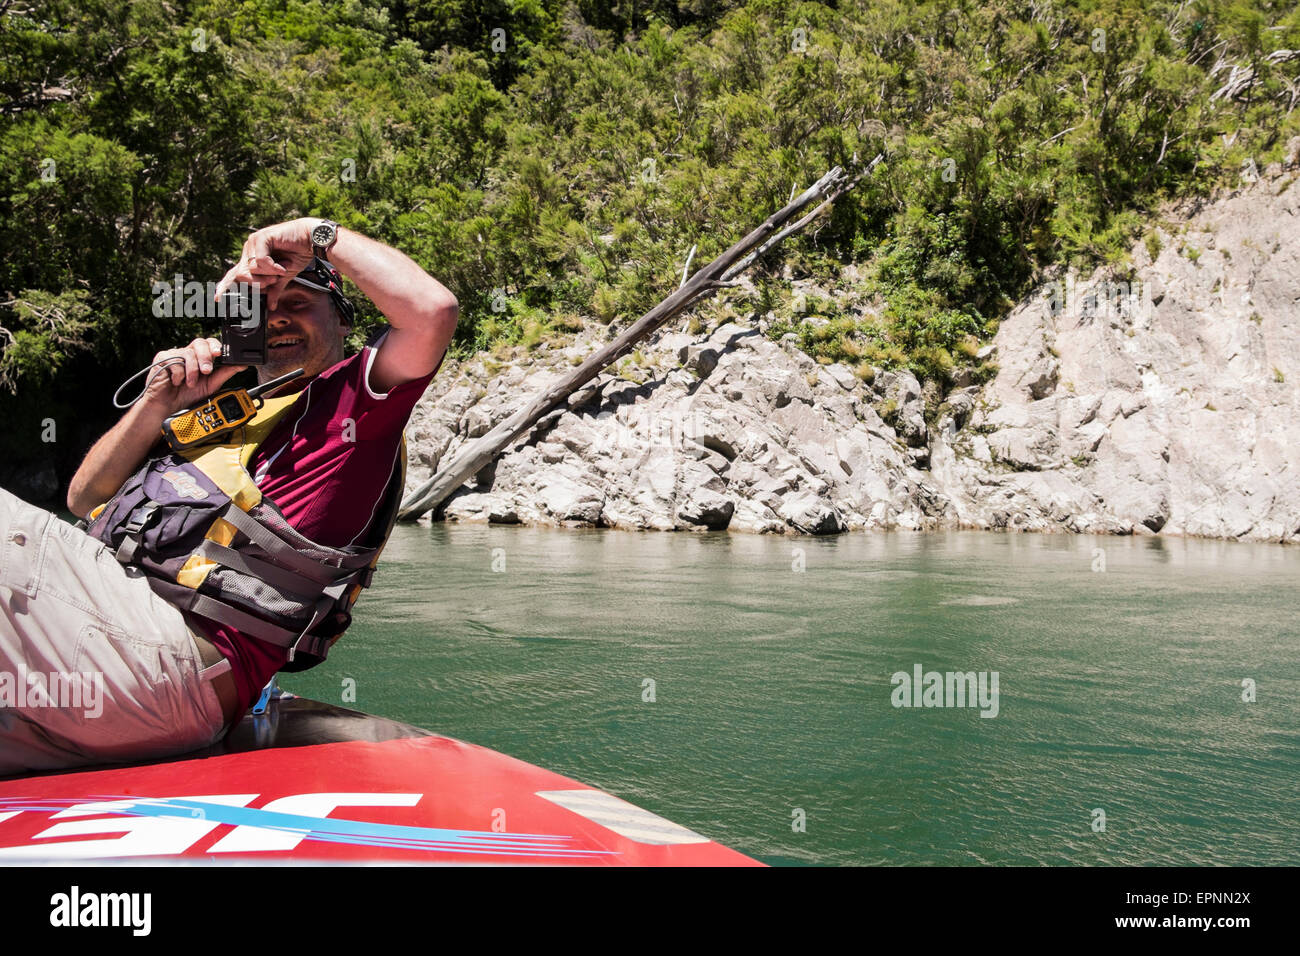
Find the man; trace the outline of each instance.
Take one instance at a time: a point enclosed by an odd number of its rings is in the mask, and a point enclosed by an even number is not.
[[[161,460],[158,440],[163,419],[208,397],[241,368],[217,365],[221,342],[201,337],[183,348],[158,353],[144,396],[93,446],[69,486],[68,507],[77,515],[97,514],[88,535],[0,490],[0,703],[5,675],[103,675],[102,715],[27,700],[28,707],[0,706],[0,774],[181,753],[214,743],[240,718],[270,676],[287,664],[301,641],[267,638],[276,628],[232,609],[229,615],[206,613],[196,599],[177,599],[179,588],[124,539],[115,508],[139,493],[140,477]],[[254,439],[230,440],[246,461],[243,478],[255,482],[269,526],[321,550],[367,551],[388,529],[379,527],[379,501],[393,489],[394,468],[409,413],[440,365],[458,319],[456,298],[404,254],[325,220],[301,218],[256,231],[245,243],[241,259],[223,278],[218,292],[235,283],[260,283],[267,311],[269,362],[256,370],[262,383],[301,367],[306,374],[272,392],[280,415]],[[343,357],[352,307],[342,295],[340,272],[352,280],[388,318],[390,327],[374,346],[347,359]],[[186,495],[208,497],[189,475],[164,473]],[[346,626],[350,601],[341,597],[332,607],[339,629]],[[166,544],[170,520],[151,530],[156,547]],[[321,634],[319,612],[302,631]],[[266,600],[257,595],[242,605],[248,611]],[[314,643],[322,657],[328,639]]]

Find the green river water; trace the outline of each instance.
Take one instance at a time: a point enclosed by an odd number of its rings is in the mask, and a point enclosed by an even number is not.
[[[281,679],[285,690],[392,718],[495,749],[608,791],[771,864],[1185,864],[1300,864],[1300,632],[1295,619],[1300,548],[1199,540],[980,533],[854,534],[818,539],[720,534],[639,533],[434,524],[398,526],[351,629],[323,667]],[[998,673],[997,706],[905,707],[891,675],[924,671]],[[355,701],[345,698],[345,677],[355,681]]]

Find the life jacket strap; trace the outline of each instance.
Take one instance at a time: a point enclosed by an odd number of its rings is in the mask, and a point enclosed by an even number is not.
[[[297,632],[277,626],[230,604],[197,592],[193,592],[178,602],[184,608],[200,616],[227,624],[260,640],[282,647],[290,647],[300,636]]]
[[[130,565],[134,563],[141,541],[141,533],[161,506],[159,502],[150,499],[137,507],[132,511],[124,528],[126,535],[121,544],[114,553],[116,558],[122,565]]]
[[[300,632],[280,627],[246,612],[228,603],[195,592],[181,600],[181,605],[195,614],[227,624],[250,636],[287,650],[291,662],[299,651],[323,657],[327,652],[332,640],[330,636],[315,635],[308,633],[321,622],[336,605],[337,598],[328,594],[318,602],[311,622]]]
[[[301,649],[316,657],[324,658],[328,652],[333,639],[311,633],[312,628],[325,619],[325,615],[337,607],[345,606],[342,598],[352,586],[352,575],[349,575],[337,584],[332,584],[324,590],[324,595],[316,606],[316,614],[312,614],[312,621],[289,647],[289,663]]]
[[[256,577],[283,591],[301,596],[306,583],[323,587],[333,582],[338,574],[328,574],[319,564],[308,571],[290,571],[262,559],[241,553],[231,548],[222,545],[211,539],[207,539],[197,548],[197,553],[218,563]]]
[[[307,576],[317,576],[321,573],[322,563],[299,552],[292,543],[278,536],[232,502],[222,510],[220,517],[233,525],[279,564]],[[340,566],[339,570],[347,570],[346,566]],[[326,580],[333,580],[333,574]]]
[[[293,662],[297,653],[300,649],[312,655],[323,658],[328,652],[332,638],[309,634],[311,630],[322,620],[331,609],[338,606],[350,583],[351,577],[343,581],[324,589],[324,596],[317,606],[312,620],[288,649],[287,662]]]

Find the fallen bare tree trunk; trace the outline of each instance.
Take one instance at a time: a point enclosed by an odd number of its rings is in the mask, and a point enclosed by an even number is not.
[[[500,452],[569,397],[665,322],[721,289],[735,284],[732,280],[756,261],[759,256],[793,233],[804,227],[872,170],[882,157],[878,156],[851,178],[840,166],[832,169],[812,186],[707,265],[610,343],[594,352],[575,369],[475,441],[462,448],[429,479],[403,501],[398,518],[410,521],[437,507],[459,487],[490,463]],[[789,226],[781,228],[806,206],[820,199],[818,207]]]

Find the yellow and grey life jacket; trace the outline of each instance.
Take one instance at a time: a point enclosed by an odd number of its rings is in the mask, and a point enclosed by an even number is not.
[[[263,496],[246,467],[274,426],[303,394],[298,394],[266,399],[256,415],[224,441],[149,458],[108,503],[92,512],[87,532],[110,548],[122,564],[143,570],[152,589],[181,610],[287,649],[286,671],[302,671],[319,663],[351,622],[351,608],[361,590],[370,585],[374,567],[395,521],[405,484],[406,441],[401,440],[384,494],[358,544],[332,549],[295,532],[274,502]]]

